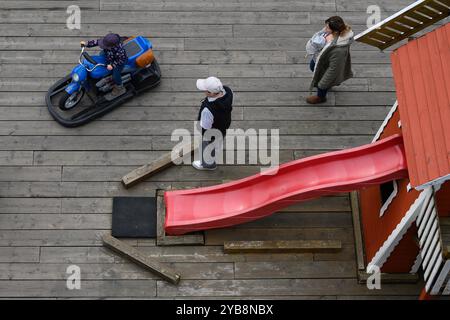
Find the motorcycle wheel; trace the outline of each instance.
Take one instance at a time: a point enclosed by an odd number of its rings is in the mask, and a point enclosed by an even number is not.
[[[59,101],[58,105],[60,109],[65,111],[73,108],[80,102],[84,95],[84,90],[82,89],[80,90],[75,92],[71,94],[70,94],[65,91],[64,90],[63,94],[59,100]]]

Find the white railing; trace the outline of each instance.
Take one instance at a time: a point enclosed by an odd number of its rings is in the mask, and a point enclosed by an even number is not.
[[[416,223],[418,230],[419,246],[420,244],[421,265],[424,273],[425,287],[427,293],[434,295],[438,295],[445,286],[450,270],[450,261],[445,259],[442,243],[439,219],[435,203],[433,187],[429,187],[422,192],[427,192],[422,208],[417,218]]]

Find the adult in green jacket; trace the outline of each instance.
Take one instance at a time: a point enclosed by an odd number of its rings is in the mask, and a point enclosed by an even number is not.
[[[311,104],[322,103],[326,101],[326,94],[331,87],[339,85],[346,80],[353,77],[353,73],[351,69],[351,64],[350,47],[353,41],[353,32],[350,27],[346,24],[340,16],[333,16],[326,20],[326,26],[325,31],[329,34],[326,38],[327,43],[318,56],[315,63],[312,60],[311,64],[314,74],[310,89],[317,88],[317,95],[310,96],[305,100]]]

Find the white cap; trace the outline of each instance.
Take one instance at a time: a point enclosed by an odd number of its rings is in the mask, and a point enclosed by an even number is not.
[[[212,93],[217,93],[225,91],[221,82],[218,78],[214,77],[209,77],[206,79],[198,79],[196,84],[199,91],[208,91]]]

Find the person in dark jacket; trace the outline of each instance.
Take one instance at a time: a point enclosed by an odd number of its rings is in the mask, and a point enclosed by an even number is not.
[[[108,70],[112,71],[112,75],[115,85],[110,93],[104,96],[108,100],[112,100],[121,95],[127,92],[122,83],[121,73],[128,59],[127,55],[122,43],[120,36],[118,34],[110,33],[104,37],[100,39],[96,40],[91,40],[87,42],[82,41],[80,45],[84,45],[88,48],[98,46],[102,49],[105,56]]]
[[[197,89],[205,92],[206,97],[202,102],[198,117],[202,131],[202,137],[201,160],[197,160],[192,163],[193,167],[199,170],[212,170],[216,169],[215,153],[213,149],[211,156],[213,159],[212,163],[208,163],[204,156],[203,152],[208,145],[214,142],[214,139],[204,141],[203,137],[206,132],[211,129],[216,129],[220,131],[223,138],[225,138],[227,129],[231,126],[231,117],[233,98],[233,92],[229,87],[223,86],[221,81],[215,77],[208,77],[210,78],[197,80]]]
[[[340,16],[333,16],[326,20],[325,32],[329,35],[326,38],[326,44],[319,54],[315,63],[310,67],[314,70],[314,74],[310,89],[317,88],[317,95],[310,96],[305,100],[311,104],[322,103],[326,101],[326,94],[331,87],[339,85],[346,80],[353,77],[353,73],[351,69],[351,64],[350,47],[353,42],[353,32],[350,27],[346,24]]]

